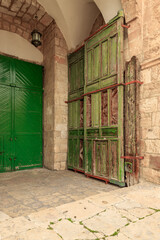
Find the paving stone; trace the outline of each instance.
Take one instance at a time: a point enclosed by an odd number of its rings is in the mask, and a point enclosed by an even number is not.
[[[31,220],[30,221],[34,222],[34,224],[39,226],[47,228],[49,224],[50,225],[51,225],[60,219],[62,219],[64,215],[60,213],[54,208],[48,208],[48,209],[40,211],[31,214],[27,217]]]
[[[61,240],[61,237],[58,236],[57,233],[52,230],[49,230],[40,228],[36,228],[36,229],[29,230],[23,233],[18,235],[19,236],[8,237],[10,238],[6,238],[3,240]]]
[[[1,173],[0,190],[2,190],[0,196],[1,205],[0,206],[0,211],[1,211],[12,217],[25,216],[34,212],[41,210],[58,206],[67,203],[82,199],[99,194],[99,192],[108,192],[115,189],[119,188],[110,184],[106,185],[102,182],[92,179],[88,179],[83,175],[69,171],[62,171],[59,173],[54,171],[50,171],[42,168],[42,169],[27,170],[19,172],[9,173]]]
[[[121,228],[121,232],[131,239],[136,240],[134,239],[146,240],[150,240],[154,239],[155,240],[159,240],[160,238],[160,211],[159,213],[155,213],[154,215],[147,217],[146,218],[135,223],[132,223],[128,226],[122,229]]]
[[[121,202],[114,204],[115,207],[119,209],[130,210],[128,209],[139,208],[143,206],[141,204],[136,202],[137,201],[133,201],[129,199],[127,200],[122,200]]]
[[[103,193],[96,195],[92,196],[88,198],[87,199],[94,204],[100,206],[98,207],[106,208],[108,204],[112,204],[113,205],[122,201],[123,200],[119,197],[121,196],[118,196],[114,195],[113,191],[112,194],[108,193]]]
[[[34,228],[34,224],[29,221],[23,217],[18,217],[16,218],[7,220],[0,223],[0,235],[2,239],[5,238],[12,236],[13,236],[20,233],[28,230]]]
[[[64,220],[60,221],[56,224],[53,227],[54,231],[61,235],[64,240],[74,240],[78,239],[79,240],[83,240],[96,239],[96,236],[92,233],[86,229],[81,225],[73,223],[72,223],[68,220]]]
[[[129,193],[126,197],[129,199],[133,199],[131,200],[135,201],[140,204],[144,206],[142,207],[145,207],[150,208],[148,207],[160,209],[160,188],[155,189],[157,190],[153,190],[153,192],[150,190],[138,191],[135,193]]]
[[[71,218],[72,220],[81,221],[89,218],[101,212],[102,210],[103,209],[99,207],[94,205],[93,204],[88,202],[88,200],[82,200],[84,201],[79,201],[70,203],[60,206],[56,208],[59,212],[64,214],[66,218]]]
[[[142,218],[152,214],[156,212],[155,211],[151,209],[143,208],[133,208],[135,209],[130,209],[128,212],[138,218]]]
[[[124,226],[128,223],[128,220],[126,218],[122,218],[118,211],[112,208],[108,209],[105,212],[101,213],[93,218],[83,221],[83,223],[86,227],[95,231],[101,232],[102,233],[106,235],[110,235],[116,232],[117,230],[118,229]]]
[[[10,219],[10,216],[9,216],[3,212],[0,211],[0,222],[2,222],[6,220]]]

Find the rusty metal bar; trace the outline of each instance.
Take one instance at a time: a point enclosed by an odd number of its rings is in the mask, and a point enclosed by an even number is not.
[[[73,99],[74,100],[65,101],[65,103],[69,103],[79,100],[83,99],[83,94],[81,97]]]
[[[121,26],[124,28],[128,28],[126,29],[130,28],[130,25],[126,25],[122,24]]]
[[[97,176],[91,174],[85,173],[86,177],[96,178],[97,179],[105,181],[106,184],[110,183],[109,182],[109,180],[105,178]]]
[[[137,160],[143,160],[145,158],[142,156],[123,156],[120,158],[124,159]]]
[[[91,95],[91,94],[103,91],[107,89],[114,88],[120,86],[125,86],[135,83],[137,83],[141,85],[144,83],[138,80],[135,80],[130,82],[125,83],[121,83],[108,86],[94,91],[92,91],[82,95],[81,97],[77,98],[67,101],[65,101],[65,103],[69,103],[79,100],[83,99],[84,96]]]
[[[76,172],[85,173],[85,171],[83,170],[73,168],[75,169],[72,169]]]

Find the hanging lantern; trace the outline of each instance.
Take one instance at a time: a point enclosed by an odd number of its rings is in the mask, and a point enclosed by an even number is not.
[[[34,29],[31,34],[32,35],[32,39],[31,43],[36,47],[37,47],[41,45],[41,40],[40,42],[42,34],[39,32],[37,31],[39,30]]]
[[[41,44],[41,38],[42,34],[36,29],[37,21],[38,17],[36,15],[35,17],[35,22],[36,20],[35,25],[35,29],[31,32],[32,38],[32,39],[31,43],[36,47],[40,46]]]

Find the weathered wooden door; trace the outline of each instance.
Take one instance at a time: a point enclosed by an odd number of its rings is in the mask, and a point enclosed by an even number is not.
[[[69,130],[68,151],[68,168],[71,169],[76,169],[83,172],[84,170],[85,165],[83,153],[84,151],[84,128],[83,119],[84,113],[83,98],[79,98],[84,92],[84,48],[83,46],[80,50],[75,53],[71,54],[68,59],[69,63],[69,84],[68,109],[69,115],[68,113],[69,121]]]
[[[88,176],[106,180],[111,182],[120,186],[125,186],[124,171],[124,160],[120,157],[124,155],[123,116],[123,112],[124,108],[123,103],[124,86],[122,86],[123,82],[123,12],[119,12],[117,16],[98,32],[89,38],[81,49],[73,53],[69,57],[69,99],[67,102],[69,105],[69,141],[68,164],[68,169],[74,169],[78,171],[82,171]],[[84,81],[83,80],[83,70],[85,74]]]
[[[14,59],[8,57],[0,56],[0,172],[27,169],[25,168],[42,167],[42,67],[37,65]]]
[[[121,14],[100,31],[96,34],[88,39],[85,44],[85,72],[84,105],[84,130],[85,135],[84,136],[86,149],[85,154],[86,163],[85,168],[85,173],[94,177],[102,179],[108,179],[109,182],[114,183],[121,186],[125,186],[124,171],[124,160],[120,157],[124,155],[123,124],[123,86],[121,85],[123,82],[123,26],[122,28],[123,20],[123,14]]]

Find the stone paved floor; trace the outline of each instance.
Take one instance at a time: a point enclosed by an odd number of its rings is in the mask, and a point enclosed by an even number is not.
[[[0,183],[0,198],[7,201],[9,211],[6,215],[7,208],[4,202],[0,212],[0,240],[140,240],[160,240],[160,185],[149,183],[142,183],[129,188],[118,188],[111,185],[106,185],[102,182],[91,179],[87,179],[82,175],[66,171],[59,173],[41,169],[15,173],[11,174],[4,174],[0,175],[1,180]],[[17,207],[17,217],[15,212],[11,211],[11,206],[14,207],[15,203]],[[51,200],[54,194],[54,199],[60,199],[58,203]],[[39,208],[34,206],[36,202],[40,202]],[[19,210],[23,205],[32,208],[30,209],[23,208]],[[16,204],[16,198],[20,205]],[[69,198],[68,203],[64,201]]]
[[[90,196],[95,195],[101,192],[107,192],[118,188],[114,185],[106,184],[102,181],[98,181],[94,179],[86,178],[83,174],[75,173],[71,171],[63,171],[59,172],[55,171],[50,171],[46,169],[34,169],[32,170],[27,170],[18,172],[6,173],[0,173],[0,210],[7,214],[11,217],[15,217],[27,215],[33,212],[38,211],[52,207],[54,207],[77,200],[83,199]]]

